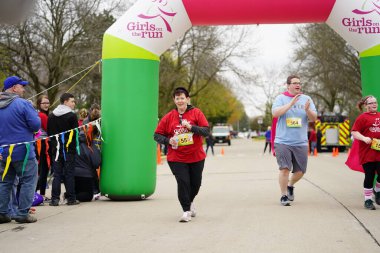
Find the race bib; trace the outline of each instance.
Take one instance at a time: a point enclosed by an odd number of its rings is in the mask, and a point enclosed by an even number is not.
[[[186,133],[178,135],[178,146],[185,146],[194,144],[193,137],[193,133],[191,132],[187,133]]]
[[[371,148],[377,151],[380,151],[380,141],[379,139],[375,139],[375,137],[372,141],[371,146]]]
[[[302,127],[302,119],[300,118],[287,118],[286,121],[287,127],[295,128],[299,128]]]

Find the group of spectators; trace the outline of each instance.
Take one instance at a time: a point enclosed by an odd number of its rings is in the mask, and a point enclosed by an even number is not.
[[[0,223],[10,223],[12,219],[19,223],[32,223],[38,220],[30,214],[33,201],[38,191],[44,201],[48,202],[50,206],[58,206],[64,199],[67,205],[76,205],[83,201],[89,201],[100,195],[97,170],[100,166],[101,161],[99,140],[99,131],[95,126],[87,127],[91,122],[100,118],[100,106],[96,104],[91,106],[90,111],[86,116],[85,110],[81,110],[80,121],[74,111],[76,103],[74,95],[67,93],[62,94],[60,98],[60,105],[50,113],[50,102],[48,96],[44,95],[38,97],[35,109],[30,101],[24,99],[25,87],[30,83],[16,76],[5,78],[4,87],[0,95],[0,175],[2,179],[0,183]],[[51,199],[46,196],[47,179],[50,172],[53,179],[51,193]],[[61,200],[61,185],[63,181],[66,192]],[[79,133],[79,138],[74,137],[74,133]]]

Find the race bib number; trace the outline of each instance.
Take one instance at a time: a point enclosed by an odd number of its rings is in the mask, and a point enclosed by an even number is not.
[[[191,132],[187,133],[186,133],[178,135],[178,146],[185,146],[194,144],[193,137],[193,133]]]
[[[295,128],[299,128],[302,127],[302,122],[301,118],[287,118],[286,121],[287,127]]]
[[[372,141],[371,148],[377,151],[380,151],[380,140],[378,139],[373,139]]]

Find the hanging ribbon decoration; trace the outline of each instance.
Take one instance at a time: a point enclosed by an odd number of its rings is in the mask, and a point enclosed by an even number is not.
[[[39,157],[41,155],[42,147],[42,140],[45,140],[46,149],[45,152],[47,159],[47,163],[49,168],[51,165],[51,160],[49,154],[49,138],[53,138],[55,136],[57,144],[56,145],[56,150],[57,150],[54,161],[58,161],[60,148],[59,135],[61,135],[61,139],[63,147],[63,152],[64,158],[66,161],[66,156],[64,148],[65,146],[65,133],[71,132],[70,133],[68,141],[66,148],[68,149],[69,143],[71,145],[74,132],[75,129],[76,133],[76,148],[78,155],[80,155],[79,136],[80,128],[82,128],[85,134],[87,145],[92,152],[93,152],[91,145],[93,139],[92,137],[94,124],[98,128],[101,137],[101,129],[99,122],[100,118],[80,127],[66,131],[59,134],[54,135],[28,142],[4,145],[0,146],[0,153],[1,155],[4,147],[9,147],[9,154],[6,161],[6,166],[3,173],[2,178],[3,180],[7,172],[12,158],[11,158],[14,146],[19,145],[25,145],[30,153],[30,149],[31,143],[36,143],[36,148]],[[24,161],[29,157],[29,153],[27,154],[25,159],[24,157]],[[86,126],[88,126],[88,131],[86,127]],[[101,140],[104,141],[102,137]]]
[[[45,151],[46,159],[48,167],[49,169],[51,165],[51,164],[49,152],[48,153],[49,149],[49,138],[46,138],[45,141],[45,147],[46,147]]]
[[[103,139],[100,125],[99,120],[98,119],[96,122],[95,120],[95,124],[99,132],[100,138],[104,143],[104,139]]]
[[[60,144],[59,140],[58,135],[54,136],[56,137],[56,143],[57,141],[56,150],[56,154],[55,161],[58,161],[59,155]]]
[[[78,128],[74,129],[76,130],[76,146],[77,154],[80,155],[80,151],[79,140],[79,132]]]
[[[23,176],[26,166],[26,165],[28,161],[30,150],[30,143],[26,143],[25,145],[26,149],[26,155],[23,162],[22,171],[22,176]],[[41,142],[40,143],[41,145]]]
[[[71,129],[69,136],[68,142],[67,142],[66,147],[67,153],[68,151],[69,145],[71,144],[73,136],[74,131],[72,130]]]
[[[41,139],[38,139],[36,142],[37,149],[38,159],[38,163],[40,163],[41,149],[42,148],[41,145]]]
[[[10,165],[11,159],[11,155],[12,155],[15,144],[11,144],[13,145],[10,145],[9,152],[9,154],[6,161],[6,165],[2,176],[2,181],[4,181],[4,179],[8,171]]]
[[[63,153],[64,161],[66,161],[66,155],[64,147],[65,147],[65,133],[61,133],[61,137],[62,145],[63,148],[62,149]]]

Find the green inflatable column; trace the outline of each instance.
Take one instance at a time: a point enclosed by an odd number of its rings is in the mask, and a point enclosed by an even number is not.
[[[143,199],[154,193],[156,182],[156,150],[153,135],[157,123],[158,107],[158,94],[159,60],[158,56],[118,38],[106,34],[103,40],[102,73],[102,132],[104,141],[102,145],[102,162],[100,182],[101,192],[113,200],[126,200]]]
[[[360,54],[361,75],[362,83],[362,92],[363,96],[370,95],[374,95],[380,101],[380,75],[379,71],[380,67],[380,45],[379,45],[365,51]]]

